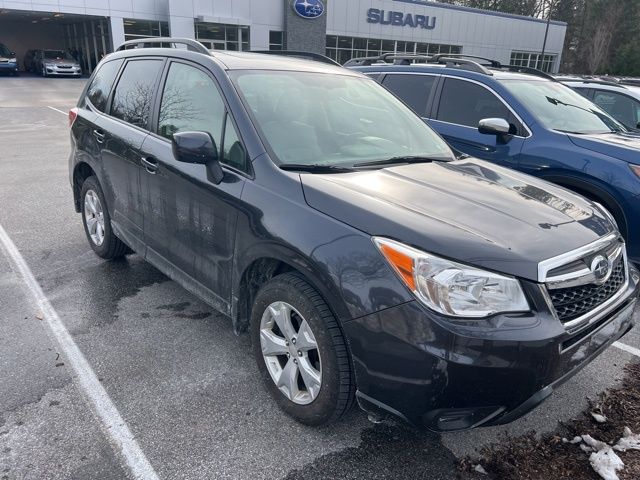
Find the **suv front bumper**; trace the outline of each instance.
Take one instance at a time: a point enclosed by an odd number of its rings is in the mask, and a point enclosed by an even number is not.
[[[527,413],[543,401],[559,386],[632,328],[638,300],[638,272],[630,274],[630,280],[622,299],[602,319],[570,334],[553,315],[541,299],[534,299],[532,312],[520,315],[500,315],[481,322],[454,322],[426,309],[417,300],[344,323],[344,327],[352,352],[358,388],[357,395],[360,406],[366,411],[379,415],[393,414],[415,425],[438,431],[450,431],[507,423]],[[524,287],[531,292],[537,291],[533,283]]]
[[[45,67],[46,74],[49,76],[57,76],[74,77],[78,77],[82,76],[82,72],[81,68],[71,66],[69,67],[63,67],[55,65]]]

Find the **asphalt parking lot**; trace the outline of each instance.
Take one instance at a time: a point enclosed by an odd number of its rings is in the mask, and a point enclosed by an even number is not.
[[[0,225],[26,262],[48,301],[81,352],[158,479],[286,479],[455,478],[457,459],[501,438],[534,430],[542,434],[586,407],[588,398],[617,383],[625,363],[640,360],[631,352],[613,346],[567,383],[540,408],[508,426],[444,435],[420,432],[392,423],[372,425],[360,410],[353,410],[340,424],[318,429],[298,425],[279,411],[260,382],[246,335],[237,337],[227,320],[133,254],[122,261],[106,262],[94,255],[85,238],[79,215],[73,209],[67,166],[69,139],[66,113],[74,104],[86,80],[0,77]],[[66,358],[14,260],[0,254],[0,479],[111,479],[132,478],[119,446],[86,400],[86,393]],[[638,327],[622,340],[631,350],[640,348]]]

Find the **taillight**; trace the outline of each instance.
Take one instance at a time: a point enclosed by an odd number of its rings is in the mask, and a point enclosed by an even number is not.
[[[78,109],[74,107],[69,111],[68,115],[69,127],[71,128],[78,115]]]

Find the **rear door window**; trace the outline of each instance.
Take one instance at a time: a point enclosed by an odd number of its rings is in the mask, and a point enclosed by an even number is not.
[[[163,59],[144,59],[128,61],[115,89],[110,114],[132,125],[142,128],[147,129],[154,95],[156,80],[163,66]]]
[[[423,117],[427,116],[426,110],[429,98],[437,77],[429,75],[388,74],[383,81],[383,85]]]
[[[105,112],[109,95],[117,74],[124,60],[120,59],[104,63],[100,66],[93,79],[87,91],[87,97],[92,105],[101,112]]]
[[[450,78],[446,78],[438,107],[437,120],[454,124],[477,128],[480,120],[487,118],[503,118],[511,123],[512,116],[510,111],[499,98],[487,89],[480,85],[466,81]]]

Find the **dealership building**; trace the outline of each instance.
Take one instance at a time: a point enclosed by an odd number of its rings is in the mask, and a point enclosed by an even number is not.
[[[557,72],[566,30],[566,23],[455,6],[426,0],[0,0],[0,41],[14,51],[20,63],[26,50],[42,48],[68,50],[78,57],[86,71],[91,71],[103,55],[111,51],[126,40],[157,36],[169,36],[195,38],[210,48],[224,50],[302,50],[323,53],[342,63],[353,57],[377,55],[386,52],[419,53],[461,53],[486,57],[521,66],[542,66],[546,71]],[[544,44],[544,61],[539,63]]]

